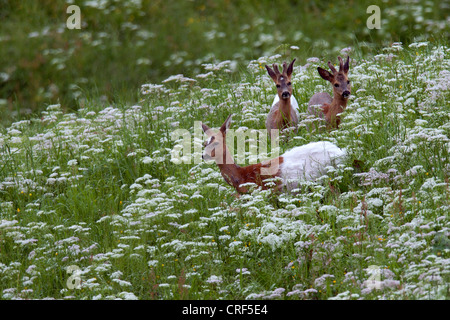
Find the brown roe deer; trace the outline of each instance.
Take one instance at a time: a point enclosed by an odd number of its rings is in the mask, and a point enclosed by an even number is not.
[[[327,129],[338,129],[340,122],[340,116],[338,115],[344,111],[347,105],[348,99],[351,93],[351,89],[350,80],[348,79],[349,63],[349,57],[347,57],[345,64],[340,56],[338,57],[340,64],[338,72],[329,60],[328,65],[332,72],[332,73],[319,67],[317,69],[320,76],[331,83],[333,88],[333,99],[328,93],[324,92],[317,93],[312,96],[308,104],[308,113],[319,117],[325,120]],[[318,104],[319,108],[315,108],[312,106],[317,106]]]
[[[283,71],[281,74],[277,65],[273,64],[273,69],[266,65],[265,66],[269,75],[276,84],[277,92],[279,99],[272,107],[266,119],[266,128],[270,134],[272,129],[282,130],[297,125],[298,121],[297,113],[291,103],[292,89],[291,77],[293,70],[293,66],[296,59],[293,60],[288,67],[285,61],[283,64]]]
[[[214,131],[206,125],[202,123],[202,129],[207,134],[208,138],[205,144],[205,148],[202,158],[207,161],[214,160],[218,166],[223,177],[227,183],[235,188],[238,193],[246,193],[250,191],[247,183],[252,183],[264,189],[273,189],[277,191],[289,192],[298,187],[299,182],[303,180],[313,181],[324,175],[327,170],[326,168],[335,164],[342,163],[346,155],[346,151],[327,141],[312,142],[305,145],[296,147],[286,152],[281,156],[255,164],[242,167],[238,165],[234,162],[233,157],[226,145],[226,135],[230,127],[231,119],[230,114],[218,131]],[[276,181],[265,181],[265,179],[281,178]]]

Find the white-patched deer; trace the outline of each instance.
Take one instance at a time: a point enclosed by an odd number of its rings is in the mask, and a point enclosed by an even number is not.
[[[332,73],[320,67],[317,68],[319,74],[323,79],[328,81],[332,84],[333,90],[333,98],[326,92],[315,93],[311,98],[308,105],[308,113],[319,117],[326,120],[326,128],[331,129],[338,128],[340,123],[340,116],[338,115],[344,111],[347,105],[348,99],[351,93],[351,89],[350,80],[348,79],[349,63],[349,57],[347,57],[345,64],[340,56],[338,57],[340,64],[338,72],[329,60],[328,65]],[[319,108],[315,108],[314,106],[319,106]]]
[[[263,190],[271,188],[277,191],[290,191],[297,188],[300,180],[307,180],[312,181],[326,173],[326,167],[334,164],[341,163],[346,152],[328,141],[313,142],[306,145],[293,148],[277,158],[242,167],[235,163],[232,155],[226,145],[226,135],[231,123],[231,114],[223,124],[218,131],[214,131],[204,124],[202,124],[203,131],[209,136],[205,144],[205,150],[202,156],[204,160],[214,160],[218,166],[225,181],[236,189],[238,193],[247,193],[249,190],[249,186],[244,184],[251,183],[261,186]],[[264,180],[277,177],[282,179],[268,181]]]
[[[266,65],[265,66],[269,75],[275,83],[277,88],[277,96],[274,101],[266,120],[266,127],[269,133],[273,129],[282,130],[286,128],[292,127],[298,124],[298,112],[296,109],[298,106],[297,102],[292,94],[292,87],[291,78],[293,70],[293,66],[296,59],[293,60],[288,67],[285,61],[283,64],[283,70],[281,74],[276,64],[272,65],[273,69]]]

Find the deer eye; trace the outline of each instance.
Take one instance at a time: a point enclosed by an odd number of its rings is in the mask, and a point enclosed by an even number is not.
[[[339,87],[339,84],[335,83],[334,85],[335,87]]]
[[[350,84],[350,80],[349,81],[348,79],[347,84]]]
[[[205,144],[205,147],[212,143],[214,141],[215,137],[213,136],[212,136],[208,138],[206,142],[205,140],[204,146]]]
[[[278,84],[277,85],[276,83],[276,87],[279,88],[282,86]]]
[[[287,85],[290,86],[291,86],[291,82],[288,82]]]

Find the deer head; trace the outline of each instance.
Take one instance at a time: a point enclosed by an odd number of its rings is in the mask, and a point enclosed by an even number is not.
[[[269,75],[275,83],[277,88],[278,95],[280,99],[290,99],[292,92],[291,76],[293,71],[293,65],[296,59],[291,62],[288,67],[285,61],[283,64],[283,71],[281,74],[277,65],[273,63],[273,69],[266,65],[265,66],[267,70]]]
[[[208,139],[204,143],[205,150],[202,157],[205,161],[214,160],[218,164],[223,164],[230,163],[229,158],[227,162],[226,141],[226,132],[230,127],[232,117],[231,113],[220,128],[218,132],[211,129],[206,125],[202,122],[202,128],[204,132],[208,135]]]
[[[328,65],[332,73],[320,67],[317,68],[319,75],[324,79],[328,81],[332,84],[333,88],[333,93],[335,97],[341,97],[344,99],[348,99],[351,93],[351,89],[350,80],[348,79],[349,63],[349,55],[344,63],[341,57],[338,57],[340,64],[338,72],[329,60]]]

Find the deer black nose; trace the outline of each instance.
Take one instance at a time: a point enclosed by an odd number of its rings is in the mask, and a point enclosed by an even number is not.
[[[350,95],[350,91],[346,90],[347,91],[344,91],[342,95],[344,98],[348,98]]]
[[[290,93],[288,91],[284,91],[282,94],[282,98],[284,98],[285,99],[290,97]]]

